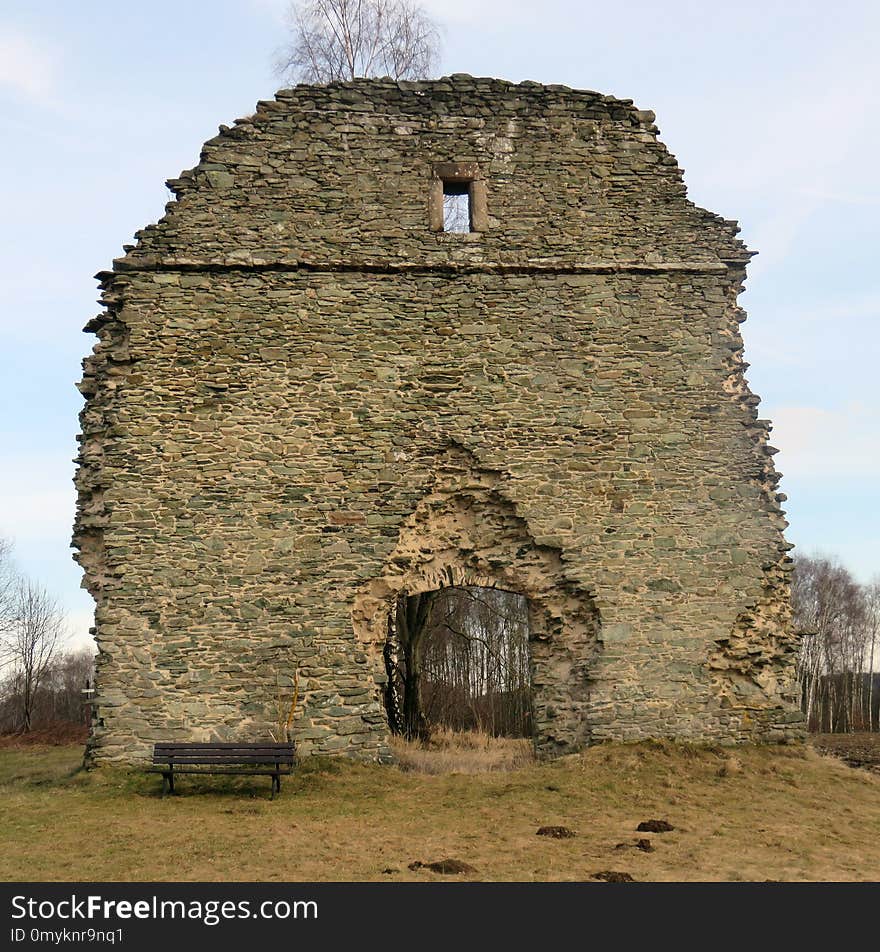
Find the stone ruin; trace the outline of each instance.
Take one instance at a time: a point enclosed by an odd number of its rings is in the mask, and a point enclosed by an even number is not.
[[[528,597],[536,750],[547,757],[600,741],[667,737],[716,742],[779,741],[799,737],[802,727],[792,688],[796,639],[789,620],[789,550],[768,431],[746,382],[738,302],[750,254],[736,236],[738,226],[690,203],[675,159],[658,140],[653,113],[598,92],[456,75],[436,81],[367,80],[285,89],[206,143],[197,166],[167,183],[178,198],[100,278],[104,310],[85,327],[99,339],[84,364],[75,548],[96,607],[98,666],[90,756],[94,762],[143,760],[157,741],[257,740],[269,737],[279,679],[298,671],[300,698],[293,734],[301,752],[389,758],[382,650],[395,597],[455,585],[497,586]]]

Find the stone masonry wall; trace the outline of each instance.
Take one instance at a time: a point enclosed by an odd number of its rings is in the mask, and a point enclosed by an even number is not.
[[[767,430],[745,381],[737,302],[748,258],[733,225],[688,203],[675,161],[657,140],[652,114],[595,93],[458,76],[422,84],[370,81],[288,90],[206,144],[200,165],[173,182],[180,198],[102,278],[105,310],[87,326],[99,339],[85,366],[76,544],[96,610],[99,666],[91,755],[97,760],[141,760],[156,740],[266,738],[278,680],[298,669],[303,699],[294,731],[301,750],[388,759],[381,645],[394,596],[454,584],[500,585],[529,597],[538,751],[549,756],[601,739],[664,736],[731,741],[791,738],[801,730],[791,688],[795,643],[789,623],[787,545]],[[487,229],[464,236],[429,230],[431,170],[441,162],[476,163],[486,183]]]

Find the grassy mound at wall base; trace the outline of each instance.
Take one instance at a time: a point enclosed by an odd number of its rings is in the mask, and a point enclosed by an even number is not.
[[[81,747],[0,749],[0,878],[7,880],[133,881],[170,880],[312,881],[317,880],[587,880],[603,870],[626,873],[637,881],[718,880],[872,880],[880,866],[880,777],[801,747],[703,748],[667,743],[601,745],[553,763],[473,774],[427,773],[339,761],[310,762],[285,782],[281,797],[269,801],[269,779],[180,778],[178,796],[160,799],[160,778],[137,770],[80,770]],[[452,858],[476,871],[448,874],[431,871],[429,864]],[[651,819],[668,821],[675,829],[658,833],[637,832],[638,824]],[[574,836],[536,836],[540,827],[566,827]]]

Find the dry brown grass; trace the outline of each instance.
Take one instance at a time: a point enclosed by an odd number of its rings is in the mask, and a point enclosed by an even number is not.
[[[343,762],[305,763],[274,802],[268,799],[268,780],[181,779],[179,797],[159,798],[160,780],[141,771],[77,771],[81,748],[0,749],[0,878],[5,880],[118,881],[260,881],[367,880],[384,881],[460,879],[593,882],[592,875],[609,870],[628,873],[637,881],[732,880],[873,880],[880,868],[880,777],[800,747],[715,749],[658,743],[598,746],[556,762],[473,774],[430,774]],[[416,861],[426,864],[451,857],[477,870],[459,877],[408,866]],[[675,830],[658,834],[636,833],[639,822],[650,819],[667,819]],[[577,834],[569,839],[535,835],[541,826],[565,826]],[[635,845],[647,836],[654,848],[650,853]]]
[[[533,746],[530,740],[522,738],[496,738],[487,733],[476,731],[456,731],[445,728],[434,728],[428,742],[410,742],[398,737],[392,738],[392,745],[398,764],[402,770],[430,774],[456,773],[472,774],[498,770],[513,770],[532,764],[535,760]]]
[[[31,747],[84,745],[87,738],[88,730],[85,726],[63,722],[33,730],[26,733],[15,732],[0,734],[0,748],[24,748]]]

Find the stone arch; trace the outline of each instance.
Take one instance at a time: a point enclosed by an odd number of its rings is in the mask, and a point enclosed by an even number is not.
[[[517,514],[515,505],[500,492],[501,474],[477,466],[468,452],[453,448],[437,464],[434,481],[400,529],[397,541],[379,574],[360,590],[353,604],[352,619],[356,636],[371,655],[379,699],[385,678],[382,654],[389,614],[398,595],[431,591],[448,586],[472,586],[502,588],[525,596],[528,601],[536,752],[544,758],[577,751],[590,743],[590,678],[600,649],[600,615],[592,596],[567,578],[560,549],[536,543],[525,519]]]

